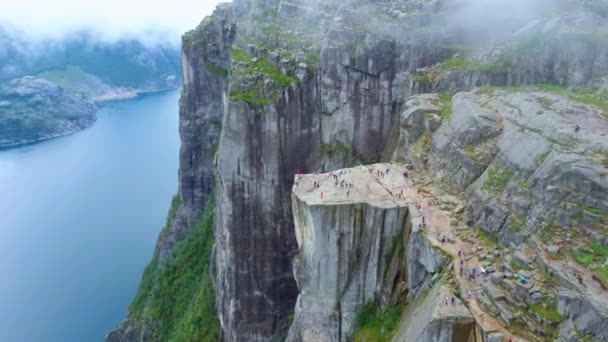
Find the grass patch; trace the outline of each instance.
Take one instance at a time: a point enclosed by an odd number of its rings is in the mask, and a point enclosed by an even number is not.
[[[79,90],[79,84],[85,81],[88,77],[86,73],[78,66],[68,66],[63,69],[57,70],[52,70],[43,72],[37,75],[39,77],[55,83],[64,89],[68,91],[75,92]]]
[[[304,62],[307,66],[308,71],[309,70],[313,70],[317,69],[320,62],[320,58],[318,55],[314,54],[309,54],[304,57]]]
[[[204,67],[212,73],[224,79],[228,78],[229,72],[229,71],[212,63],[207,62]]]
[[[418,157],[422,156],[422,154],[430,149],[431,140],[431,136],[429,132],[425,132],[421,137],[416,144],[413,149],[413,154]]]
[[[599,258],[592,250],[586,247],[579,247],[574,250],[572,254],[573,259],[578,263],[582,265],[587,267],[589,266],[595,261]]]
[[[507,185],[513,176],[512,172],[508,170],[504,170],[488,169],[488,174],[485,182],[483,188],[486,191],[497,193],[501,193],[505,190]]]
[[[480,228],[478,227],[476,231],[476,237],[478,241],[479,241],[488,247],[493,249],[498,247],[498,246],[497,242],[484,231]]]
[[[547,299],[537,304],[531,305],[530,308],[531,311],[537,314],[547,321],[554,322],[560,321],[562,317],[557,310],[555,302]]]
[[[463,151],[464,155],[469,159],[473,161],[481,163],[483,160],[483,156],[473,147],[468,146],[463,149]]]
[[[579,103],[595,106],[603,110],[605,114],[608,113],[608,91],[598,91],[597,89],[586,87],[588,88],[569,89],[561,86],[548,84],[543,84],[531,87],[533,90],[545,91],[567,97]]]
[[[556,101],[543,96],[537,96],[536,99],[545,109],[550,110],[552,105],[553,105]]]
[[[608,287],[608,268],[604,267],[600,267],[595,270],[595,273],[600,281],[604,286]]]
[[[454,57],[446,60],[441,63],[441,68],[444,70],[456,70],[467,71],[490,72],[496,72],[505,70],[509,66],[503,61],[496,63],[483,63],[475,61],[468,60],[461,58]]]
[[[165,236],[167,234],[171,224],[174,219],[178,209],[181,204],[181,198],[179,194],[175,194],[172,199],[168,214],[167,215],[164,227],[161,231],[160,236],[161,238]]]
[[[433,82],[433,81],[431,77],[428,73],[417,73],[419,74],[415,74],[410,78],[414,81],[421,84],[429,84]]]
[[[535,158],[536,163],[539,165],[543,164],[547,157],[547,155],[540,155]]]
[[[359,308],[355,319],[356,325],[356,329],[353,337],[353,341],[358,342],[385,342],[390,341],[397,331],[402,312],[402,308],[397,306],[391,306],[382,311],[376,301],[370,301]]]
[[[274,99],[279,92],[277,88],[283,88],[300,82],[297,78],[286,75],[269,63],[266,58],[255,58],[242,49],[233,48],[231,51],[231,60],[239,65],[234,65],[234,72],[237,79],[244,76],[255,77],[261,78],[252,86],[247,89],[236,87],[231,89],[229,97],[231,101],[243,101],[253,106],[266,106],[273,103]],[[272,80],[275,87],[271,87],[265,92],[264,80]]]
[[[269,63],[266,58],[255,58],[247,53],[245,50],[241,49],[231,48],[231,57],[233,61],[245,64],[245,66],[239,67],[239,71],[248,75],[261,75],[265,78],[273,81],[280,86],[288,86],[294,84],[299,83],[298,79],[294,77],[286,75]]]
[[[152,340],[177,341],[214,341],[219,339],[219,323],[215,309],[215,297],[208,269],[213,245],[213,228],[214,206],[213,201],[209,200],[202,216],[195,228],[185,239],[176,245],[169,259],[164,264],[160,265],[155,257],[144,272],[138,293],[129,308],[128,319],[136,325],[146,325],[150,330]]]
[[[523,215],[512,213],[510,217],[510,225],[513,231],[520,232],[523,228],[525,225],[526,221],[526,217]]]
[[[261,89],[262,85],[259,83],[252,88],[247,90],[237,89],[231,89],[229,96],[230,101],[243,101],[251,105],[258,106],[267,106],[273,102],[273,97],[268,97],[263,95]]]
[[[451,115],[452,111],[452,101],[454,94],[453,92],[441,92],[436,94],[437,98],[431,102],[437,106],[441,106],[441,111],[440,116],[443,121],[448,121]]]
[[[351,148],[340,141],[337,140],[330,144],[321,144],[320,147],[320,151],[324,154],[330,155],[339,154],[346,156],[350,155],[351,151]]]

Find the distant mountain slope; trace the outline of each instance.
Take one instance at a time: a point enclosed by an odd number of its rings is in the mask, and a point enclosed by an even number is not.
[[[17,31],[4,27],[0,27],[0,81],[13,79],[28,75],[34,75],[51,70],[63,70],[71,66],[77,66],[86,73],[91,74],[99,78],[104,82],[113,86],[127,87],[145,91],[167,88],[174,88],[179,85],[180,63],[178,47],[169,44],[147,45],[135,39],[128,39],[111,42],[101,41],[90,32],[83,32],[71,35],[61,40],[45,40],[33,42]]]
[[[51,82],[41,79],[27,76],[22,78],[13,80],[0,88],[0,148],[8,147],[40,141],[69,134],[92,125],[96,121],[95,112],[96,108],[93,102],[84,97],[67,92],[57,85]]]
[[[167,43],[145,44],[135,39],[126,39],[109,42],[101,40],[91,32],[77,32],[60,39],[34,40],[9,27],[0,27],[0,148],[30,143],[68,134],[91,125],[95,122],[95,103],[134,97],[139,93],[175,89],[180,85],[181,66],[178,46]]]

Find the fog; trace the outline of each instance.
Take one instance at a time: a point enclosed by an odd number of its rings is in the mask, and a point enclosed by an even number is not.
[[[181,34],[197,26],[204,17],[212,12],[219,0],[59,0],[10,0],[3,2],[0,8],[0,25],[22,32],[31,39],[56,39],[77,31],[87,30],[96,33],[101,39],[110,40],[129,38],[139,38],[147,40],[167,39],[173,41],[178,41]]]

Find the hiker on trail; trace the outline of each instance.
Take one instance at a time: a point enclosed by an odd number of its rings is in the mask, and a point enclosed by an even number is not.
[[[453,296],[451,299],[451,304],[454,305],[455,305],[455,299]]]
[[[347,197],[349,197],[350,191],[347,191]]]
[[[472,274],[474,278],[476,274],[476,268],[474,267],[472,267]]]
[[[407,180],[408,176],[408,172],[404,172],[403,174],[404,178],[406,178]]]
[[[322,191],[320,194],[321,199],[322,198],[323,198],[324,193]]]
[[[390,169],[387,168],[386,171],[387,176],[388,175],[390,170]]]
[[[580,127],[577,123],[574,130],[576,132],[578,132],[580,129]]]

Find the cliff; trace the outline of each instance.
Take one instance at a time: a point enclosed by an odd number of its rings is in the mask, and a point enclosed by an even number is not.
[[[179,205],[166,233],[160,236],[154,264],[165,267],[207,203],[214,187],[215,245],[210,268],[223,341],[315,340],[368,339],[378,334],[387,339],[397,336],[448,341],[473,334],[476,341],[519,337],[534,340],[556,335],[570,325],[583,336],[605,337],[595,323],[604,318],[605,306],[601,300],[590,306],[590,299],[604,294],[606,234],[602,219],[606,204],[605,113],[608,48],[601,38],[607,31],[603,2],[550,1],[553,11],[547,11],[544,3],[525,8],[511,2],[431,1],[307,1],[237,0],[232,4],[223,4],[195,30],[183,36],[183,89],[180,112],[181,151]],[[312,195],[302,193],[299,187],[322,178],[322,189],[333,185],[324,178],[306,175],[294,189],[295,173],[320,174],[383,160],[411,164],[410,170],[396,164],[381,167],[396,168],[389,178],[410,172],[412,182],[407,189],[408,201],[423,203],[428,212],[417,213],[398,204],[377,199],[375,190],[360,197],[331,199],[322,204],[318,188]],[[437,309],[441,291],[457,292],[471,315]],[[429,293],[420,323],[408,323],[414,300]],[[473,282],[465,281],[471,266],[500,272]],[[385,258],[396,232],[403,229],[403,248]],[[584,304],[558,297],[558,288],[569,291]],[[444,290],[437,290],[441,268],[447,271]],[[431,222],[428,229],[416,230],[423,214]],[[457,261],[458,252],[466,252],[466,267]],[[518,284],[519,275],[529,279],[526,286]],[[392,218],[380,224],[378,217]]]

